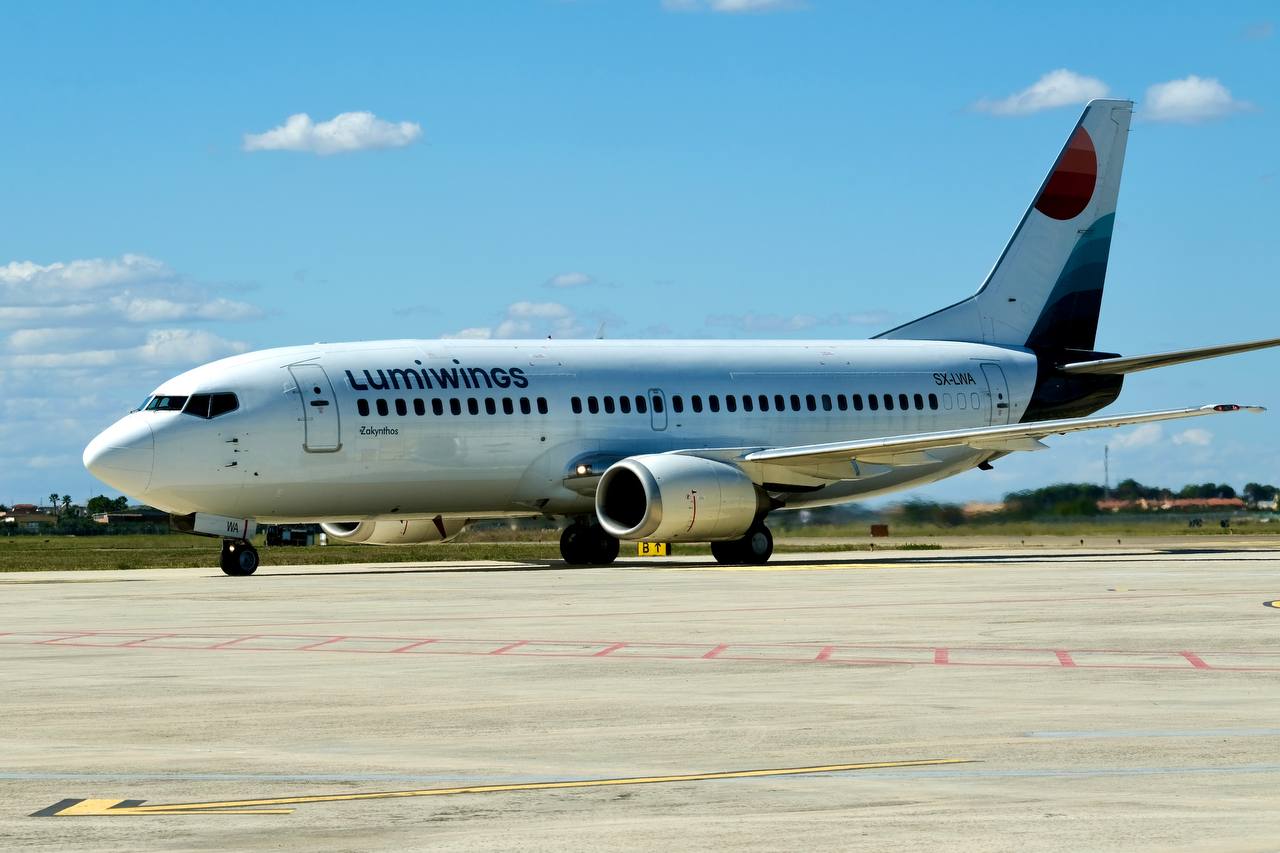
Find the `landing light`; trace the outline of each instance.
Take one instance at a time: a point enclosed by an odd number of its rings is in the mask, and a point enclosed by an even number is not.
[[[576,473],[580,476],[584,476],[591,472],[590,466],[583,464],[579,464],[576,468]]]

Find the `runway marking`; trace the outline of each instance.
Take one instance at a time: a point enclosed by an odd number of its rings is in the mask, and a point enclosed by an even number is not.
[[[1280,600],[1274,600],[1272,601],[1264,602],[1264,606],[1274,608],[1280,609]]]
[[[881,643],[802,642],[796,643],[687,641],[683,642],[652,642],[523,638],[513,639],[307,634],[264,634],[230,635],[205,632],[67,631],[0,632],[0,648],[6,645],[33,645],[62,649],[164,653],[173,652],[201,652],[438,655],[515,658],[686,661],[861,666],[905,665],[1077,669],[1132,669],[1174,671],[1280,672],[1280,651],[1229,650],[1071,649],[998,646],[946,646]]]
[[[1067,739],[1152,738],[1198,738],[1243,737],[1280,737],[1280,728],[1241,728],[1239,729],[1165,730],[1100,730],[1096,731],[1084,730],[1046,731],[1028,732],[1026,736],[1032,738]]]
[[[144,800],[94,799],[65,799],[33,813],[33,817],[139,816],[146,815],[241,814],[291,814],[295,809],[283,807],[305,804],[487,793],[495,793],[692,782],[746,778],[757,778],[972,763],[970,759],[944,758],[731,771],[692,774],[467,786],[401,791],[316,795],[205,802],[144,805]]]

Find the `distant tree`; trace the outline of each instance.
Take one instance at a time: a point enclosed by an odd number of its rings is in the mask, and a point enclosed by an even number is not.
[[[908,501],[900,506],[898,511],[903,521],[907,523],[922,524],[930,524],[947,527],[958,526],[965,521],[961,505],[941,503],[917,499]]]
[[[1095,484],[1080,484],[1064,483],[1033,490],[1028,490],[1007,494],[1004,499],[1006,515],[1016,518],[1030,519],[1039,516],[1076,516],[1098,514],[1097,501],[1105,497],[1103,488]]]
[[[71,514],[72,498],[68,495],[63,495],[61,498],[61,503],[63,514]]]
[[[57,516],[60,496],[55,492],[49,495],[51,510]]]
[[[124,496],[119,496],[113,503],[113,509],[116,511],[125,511],[128,507],[128,498]]]
[[[99,495],[89,499],[86,506],[87,512],[92,515],[96,515],[112,511],[115,504],[114,500],[104,495]]]
[[[1262,484],[1254,482],[1250,482],[1244,486],[1242,496],[1245,501],[1250,504],[1256,504],[1262,501],[1269,501],[1275,499],[1278,490],[1276,486]]]

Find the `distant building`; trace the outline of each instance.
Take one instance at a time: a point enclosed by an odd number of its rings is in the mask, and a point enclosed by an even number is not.
[[[93,516],[94,521],[101,524],[115,524],[167,523],[169,519],[169,513],[150,507],[135,507],[124,510],[98,514]]]
[[[1128,510],[1147,511],[1229,510],[1245,510],[1245,502],[1239,498],[1170,498],[1155,500],[1141,499],[1134,500],[1097,500],[1097,508],[1102,511],[1117,512]]]

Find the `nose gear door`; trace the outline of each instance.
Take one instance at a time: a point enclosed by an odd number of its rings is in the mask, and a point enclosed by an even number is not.
[[[336,397],[329,378],[321,365],[313,363],[293,365],[288,368],[296,383],[303,411],[304,437],[304,449],[308,452],[334,452],[340,449],[340,419]]]

